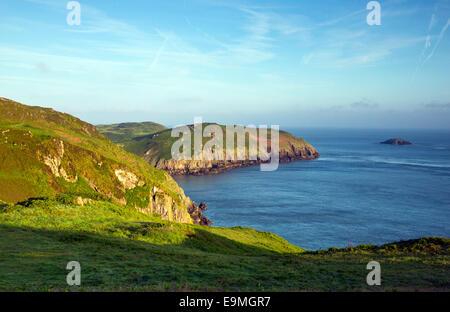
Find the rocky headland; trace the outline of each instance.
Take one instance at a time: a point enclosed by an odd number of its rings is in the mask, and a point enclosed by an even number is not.
[[[236,157],[231,160],[227,160],[224,154],[223,160],[176,160],[172,158],[170,148],[177,138],[171,137],[171,129],[170,129],[151,135],[145,138],[146,142],[144,151],[139,155],[156,168],[164,170],[171,175],[205,175],[222,173],[233,169],[268,163],[269,161],[262,160],[258,151],[256,159],[249,158],[249,140],[250,136],[247,137],[245,146],[237,146],[236,141],[234,149],[235,155],[245,155],[239,159]],[[310,144],[304,140],[284,131],[279,131],[279,162],[290,162],[298,160],[311,160],[320,157],[319,152]],[[259,137],[259,131],[256,138],[252,136],[260,145],[260,140],[265,140],[268,148],[268,154],[272,146],[270,129],[267,138],[263,139]],[[206,144],[210,138],[204,138],[203,144]],[[217,125],[224,129],[224,133],[226,126],[222,125]],[[226,146],[225,139],[223,146]]]
[[[103,126],[98,129],[113,141],[121,146],[126,150],[141,157],[151,165],[167,172],[171,175],[201,175],[216,174],[228,171],[233,169],[261,164],[263,162],[259,156],[254,160],[248,158],[249,142],[249,135],[247,135],[245,146],[238,148],[235,141],[235,151],[236,155],[247,155],[239,160],[176,160],[172,158],[171,151],[171,147],[179,139],[171,135],[172,129],[165,129],[161,131],[150,131],[145,135],[125,138],[122,136],[120,142],[107,131],[103,132],[102,130],[111,126]],[[290,162],[298,160],[312,160],[320,157],[319,152],[310,144],[303,139],[297,137],[285,131],[279,130],[279,162]],[[268,129],[266,141],[269,153],[271,144],[271,130]],[[223,132],[226,133],[226,126],[212,123],[204,123],[203,127],[210,125],[216,125],[222,128]],[[143,127],[138,123],[131,124],[142,131]],[[257,129],[257,134],[255,140],[259,143],[259,129]],[[203,138],[203,144],[207,143],[211,138]],[[193,130],[194,126],[190,124],[189,129]],[[193,135],[190,142],[194,142]],[[133,130],[128,127],[128,131]],[[223,146],[226,146],[225,140]]]
[[[233,169],[257,165],[263,163],[260,159],[256,160],[195,160],[189,160],[159,159],[155,161],[151,158],[146,158],[150,163],[154,163],[156,168],[164,170],[171,175],[210,175],[225,172]],[[320,157],[320,155],[314,147],[310,146],[297,147],[291,144],[290,144],[289,148],[280,149],[280,153],[279,162],[290,162],[298,160],[311,160]]]

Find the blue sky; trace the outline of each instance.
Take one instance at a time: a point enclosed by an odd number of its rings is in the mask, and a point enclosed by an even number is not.
[[[192,123],[194,116],[202,116],[204,120],[228,123],[255,124],[278,124],[282,127],[450,128],[450,43],[449,36],[450,0],[432,0],[415,1],[399,0],[381,1],[381,26],[369,26],[366,21],[368,0],[268,1],[183,0],[157,1],[81,0],[81,26],[69,26],[66,21],[68,12],[66,0],[1,0],[0,5],[2,16],[0,23],[0,95],[26,104],[50,107],[73,114],[92,123],[106,123],[150,120],[169,125]]]

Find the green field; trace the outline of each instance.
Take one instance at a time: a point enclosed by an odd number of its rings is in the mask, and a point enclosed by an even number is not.
[[[141,150],[139,146],[133,140],[134,138],[146,136],[168,129],[166,127],[160,124],[152,122],[130,122],[128,123],[124,123],[104,125],[97,125],[96,127],[100,132],[108,137],[112,141],[122,147],[126,150],[133,153],[138,154]]]
[[[134,209],[99,200],[83,207],[66,203],[73,201],[67,195],[58,198],[32,201],[22,205],[5,206],[0,211],[0,291],[62,291],[69,290],[92,291],[295,291],[343,291],[450,290],[449,239],[433,238],[404,242],[377,247],[368,245],[351,248],[309,252],[290,244],[283,239],[273,234],[240,227],[234,228],[207,227],[164,221],[158,216],[143,215]],[[366,285],[367,263],[373,260],[380,262],[382,269],[382,286],[370,286]],[[80,261],[82,286],[68,286],[66,282],[66,266],[69,261]]]

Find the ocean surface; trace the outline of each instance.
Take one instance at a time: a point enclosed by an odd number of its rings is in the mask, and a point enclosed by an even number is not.
[[[313,251],[330,247],[346,247],[349,243],[356,244],[368,243],[378,244],[427,236],[439,236],[450,237],[450,131],[434,130],[353,130],[319,129],[286,129],[295,135],[309,141],[322,155],[316,160],[280,164],[279,169],[273,172],[261,172],[259,166],[237,169],[217,175],[176,177],[177,181],[189,197],[198,203],[202,201],[208,204],[208,211],[204,214],[213,221],[213,226],[242,226],[275,233],[281,236],[291,243]],[[383,145],[378,143],[396,136],[413,142],[414,146],[399,146]]]

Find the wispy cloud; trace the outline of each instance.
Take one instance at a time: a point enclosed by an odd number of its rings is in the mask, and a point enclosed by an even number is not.
[[[450,18],[446,20],[448,21],[447,22],[442,28],[435,44],[433,48],[426,58],[424,59],[423,63],[425,63],[431,59],[435,53],[447,30],[450,24]],[[430,47],[431,45],[427,46]]]
[[[302,64],[309,65],[317,65],[323,67],[342,68],[352,66],[371,66],[384,59],[396,50],[403,49],[415,45],[424,39],[421,37],[413,37],[407,38],[395,36],[389,37],[381,41],[375,42],[369,39],[361,40],[361,39],[342,36],[343,37],[334,37],[334,40],[323,43],[318,50],[310,53],[303,56],[302,60]],[[358,36],[355,31],[355,36]]]
[[[359,101],[350,104],[351,109],[352,108],[359,109],[374,109],[379,107],[379,104],[366,98],[364,98]]]
[[[363,15],[367,12],[366,9],[362,9],[350,13],[346,15],[321,22],[315,25],[317,27],[327,26],[331,26],[342,22],[354,17],[359,16],[365,16]]]
[[[428,32],[430,32],[436,24],[437,22],[436,14],[433,13],[431,17],[428,29]]]
[[[425,65],[429,61],[430,61],[435,54],[450,24],[450,20],[449,16],[450,8],[447,3],[441,1],[437,1],[434,7],[434,11],[431,16],[429,22],[427,30],[427,34],[422,52],[412,77],[413,81],[414,80],[421,67]],[[444,23],[440,30],[439,34],[432,34],[433,31],[439,23],[441,19]],[[435,41],[433,44],[433,39]],[[440,17],[437,16],[440,15]]]
[[[443,103],[431,102],[433,103],[429,103],[423,104],[423,108],[424,107],[428,109],[439,110],[449,110],[450,108],[450,103]]]

